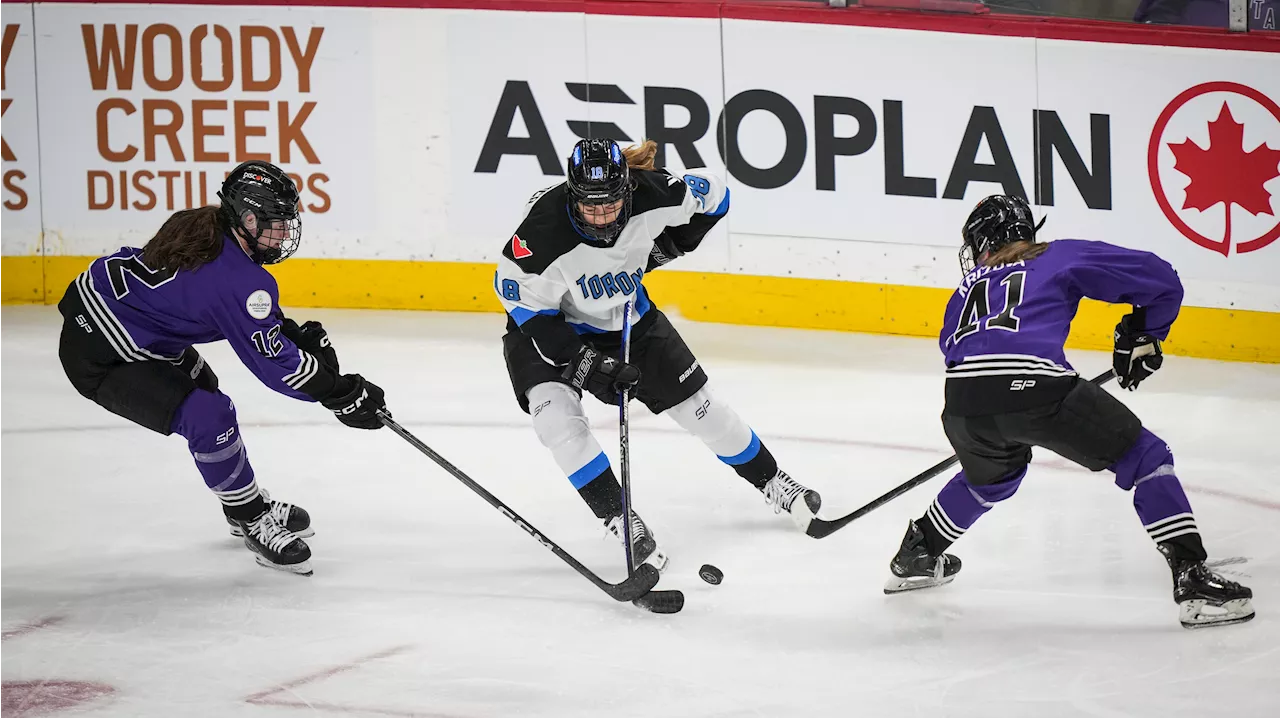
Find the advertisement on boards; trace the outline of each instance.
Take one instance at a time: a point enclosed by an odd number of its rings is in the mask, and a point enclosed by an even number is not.
[[[33,255],[40,249],[41,229],[40,156],[39,152],[35,86],[36,82],[32,6],[27,4],[6,4],[3,13],[2,132],[0,139],[0,164],[3,168],[3,183],[0,188],[0,214],[3,224],[3,254],[8,255]]]
[[[1280,311],[1280,297],[1273,287],[1280,270],[1280,195],[1280,75],[1275,54],[1040,40],[1038,54],[1041,104],[1082,107],[1111,118],[1113,208],[1105,213],[1085,208],[1074,193],[1060,193],[1058,205],[1046,210],[1054,221],[1062,214],[1081,235],[1156,252],[1176,266],[1189,287],[1189,297],[1204,305]],[[1102,72],[1105,66],[1125,68],[1118,72]]]
[[[303,195],[304,257],[488,262],[511,235],[530,195],[563,179],[564,158],[578,137],[610,135],[625,144],[654,138],[667,169],[705,168],[728,178],[731,211],[698,251],[680,260],[683,270],[946,287],[955,282],[959,225],[978,198],[999,192],[1025,195],[1048,221],[1044,236],[1098,239],[1159,253],[1179,269],[1194,305],[1280,312],[1280,108],[1280,77],[1271,53],[750,20],[437,9],[255,7],[239,14],[206,5],[68,5],[5,5],[4,253],[34,253],[43,224],[47,252],[88,256],[144,241],[173,210],[212,202],[226,170],[244,159],[275,161],[296,177]]]
[[[309,234],[360,230],[362,209],[373,194],[372,170],[358,172],[369,152],[374,113],[369,97],[369,12],[309,7],[304,15],[285,8],[254,8],[253,13],[231,13],[213,6],[36,5],[36,6],[40,35],[37,52],[46,230],[61,241],[49,251],[64,254],[98,254],[124,244],[141,244],[170,212],[216,202],[216,193],[227,172],[240,161],[263,160],[279,164],[296,179],[302,196],[303,223]]]
[[[963,219],[976,200],[991,193],[1021,194],[1051,220],[1045,236],[1093,238],[1157,252],[1179,267],[1194,299],[1216,306],[1280,309],[1269,280],[1280,272],[1280,250],[1264,251],[1280,230],[1280,174],[1272,154],[1280,149],[1280,122],[1269,108],[1280,95],[1280,73],[1269,72],[1270,54],[794,23],[646,18],[653,29],[634,32],[635,18],[560,15],[543,18],[539,33],[513,18],[498,47],[463,41],[450,59],[459,70],[451,97],[455,183],[461,202],[522,199],[532,187],[559,181],[562,149],[586,132],[658,139],[663,160],[674,167],[707,166],[726,172],[734,195],[723,264],[699,266],[714,271],[803,276],[857,274],[857,267],[885,256],[908,270],[885,268],[887,281],[941,285],[954,280],[946,269]],[[636,49],[658,32],[678,38],[679,53]],[[551,55],[538,53],[542,35],[568,38]],[[494,31],[494,18],[486,17],[471,36]],[[469,227],[477,235],[499,230],[480,222]],[[1230,189],[1248,179],[1253,188]],[[1227,134],[1239,139],[1226,151]]]
[[[715,118],[723,101],[718,20],[712,19],[606,16],[560,13],[465,13],[451,21],[450,83],[449,104],[452,114],[453,199],[450,238],[491,248],[485,256],[491,259],[518,224],[526,202],[536,191],[563,181],[565,161],[575,141],[585,136],[611,136],[624,146],[649,138],[661,141],[659,163],[678,175],[681,169],[711,167],[724,172],[716,151]],[[728,261],[725,221],[684,264],[688,268],[722,272]]]

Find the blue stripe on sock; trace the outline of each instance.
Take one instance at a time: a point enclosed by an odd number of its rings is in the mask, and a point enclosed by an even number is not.
[[[755,458],[758,454],[761,446],[761,443],[757,435],[752,431],[750,444],[740,453],[732,457],[718,456],[721,461],[728,465],[733,466],[744,464]]]
[[[599,476],[610,467],[608,458],[603,451],[584,466],[572,474],[568,477],[575,489],[581,489]]]

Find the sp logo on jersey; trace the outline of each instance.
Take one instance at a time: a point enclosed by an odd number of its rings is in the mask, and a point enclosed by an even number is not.
[[[513,235],[512,242],[512,250],[513,258],[518,260],[533,256],[533,252],[528,247],[526,242],[517,235]]]

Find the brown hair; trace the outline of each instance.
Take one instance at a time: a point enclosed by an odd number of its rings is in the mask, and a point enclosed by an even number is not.
[[[632,169],[655,170],[654,163],[658,148],[657,143],[652,140],[645,140],[641,144],[628,147],[622,150],[628,165]]]
[[[176,212],[167,219],[155,235],[143,248],[142,261],[153,269],[170,268],[181,270],[193,270],[214,260],[220,254],[223,244],[223,228],[219,219],[219,206],[210,205]]]
[[[1033,259],[1039,256],[1048,249],[1048,243],[1038,243],[1024,240],[1020,240],[1004,246],[989,254],[979,262],[980,265],[989,267]]]

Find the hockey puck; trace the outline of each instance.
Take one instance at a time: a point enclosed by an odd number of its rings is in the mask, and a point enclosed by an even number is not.
[[[709,564],[703,564],[699,570],[699,576],[708,583],[714,585],[719,585],[723,579],[723,574],[721,570],[714,566]]]

